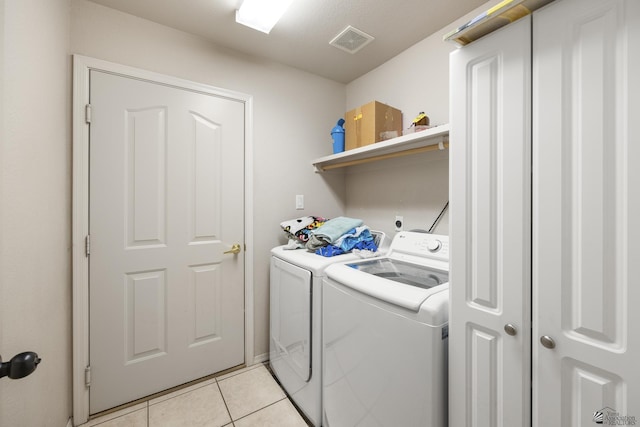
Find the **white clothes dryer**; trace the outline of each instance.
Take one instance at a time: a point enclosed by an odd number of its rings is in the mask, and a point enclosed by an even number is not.
[[[321,378],[321,364],[322,346],[321,342],[322,290],[322,281],[326,268],[332,264],[363,259],[351,253],[330,257],[321,256],[303,249],[289,250],[280,245],[271,250],[270,280],[270,367],[280,383],[296,405],[316,427],[322,426]],[[384,233],[372,232],[377,244],[381,246],[384,240]]]
[[[386,256],[372,260],[362,260],[332,265],[327,268],[323,289],[323,423],[324,427],[399,426],[420,426],[439,427],[447,425],[447,353],[448,331],[448,237],[414,232],[399,232],[394,238]]]

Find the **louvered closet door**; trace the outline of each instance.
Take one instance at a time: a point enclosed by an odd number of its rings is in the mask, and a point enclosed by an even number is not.
[[[640,425],[640,5],[637,0],[560,0],[534,16],[533,38],[534,234],[534,326],[533,333],[534,379],[533,418],[535,426],[595,426],[594,415],[605,425],[629,425],[630,416]],[[555,348],[545,348],[539,340],[548,335],[547,345]]]
[[[450,169],[451,227],[451,302],[449,350],[449,425],[453,427],[468,426],[526,426],[530,424],[530,242],[530,16],[456,51],[451,56],[451,165]],[[505,332],[505,324],[513,326],[514,336]]]

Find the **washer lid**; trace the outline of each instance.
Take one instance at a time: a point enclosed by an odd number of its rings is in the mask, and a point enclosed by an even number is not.
[[[346,264],[335,264],[328,267],[325,274],[331,279],[343,285],[379,299],[413,311],[418,312],[423,303],[431,296],[448,289],[448,283],[444,283],[430,288],[426,288],[391,280],[372,274],[366,273]],[[355,266],[361,263],[354,263]]]
[[[422,265],[418,265],[411,263],[389,258],[381,258],[363,262],[347,264],[350,267],[365,273],[408,285],[428,289],[448,282],[448,272]]]

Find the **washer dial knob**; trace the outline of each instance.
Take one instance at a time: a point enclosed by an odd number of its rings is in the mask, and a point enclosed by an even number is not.
[[[429,241],[427,247],[427,249],[431,252],[435,252],[439,250],[442,246],[442,242],[440,240],[436,239],[435,240]]]

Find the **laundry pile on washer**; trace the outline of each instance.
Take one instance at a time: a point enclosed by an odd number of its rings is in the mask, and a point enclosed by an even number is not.
[[[342,217],[330,219],[314,216],[307,216],[282,222],[280,226],[287,234],[289,241],[285,248],[290,249],[304,248],[319,255],[329,257],[351,252],[357,252],[365,256],[369,253],[374,253],[379,249],[374,235],[361,219]]]

